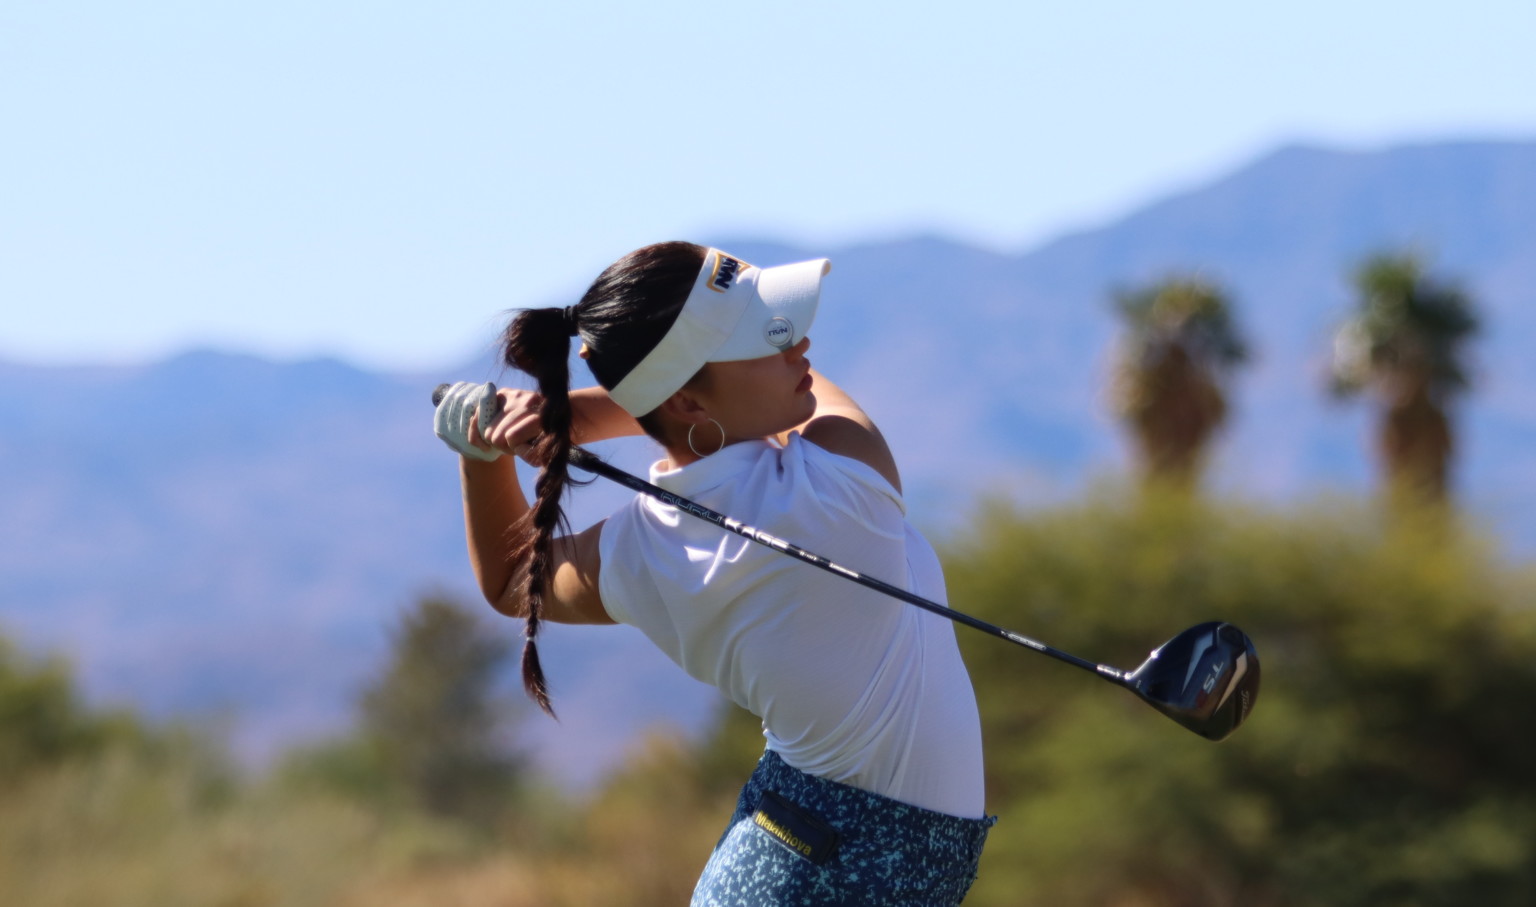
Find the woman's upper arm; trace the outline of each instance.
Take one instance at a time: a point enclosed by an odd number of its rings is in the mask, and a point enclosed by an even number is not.
[[[603,521],[579,533],[556,538],[552,545],[553,566],[550,579],[544,591],[544,619],[554,622],[572,624],[615,624],[602,604],[598,586],[601,563],[599,544]],[[522,596],[523,575],[518,574],[504,594],[500,611],[515,617],[526,617],[526,603]]]

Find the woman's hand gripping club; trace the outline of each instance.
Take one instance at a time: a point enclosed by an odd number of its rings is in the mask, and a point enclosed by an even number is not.
[[[506,453],[525,455],[531,442],[539,435],[539,395],[533,392],[497,388],[494,383],[457,382],[438,386],[434,392],[434,432],[452,449],[466,457],[485,462],[493,461]]]

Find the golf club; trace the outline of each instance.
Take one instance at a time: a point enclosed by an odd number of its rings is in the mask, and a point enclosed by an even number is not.
[[[1260,680],[1260,662],[1251,639],[1234,625],[1218,621],[1202,623],[1181,632],[1153,651],[1144,663],[1131,672],[1091,662],[1031,638],[929,600],[875,578],[870,577],[629,474],[581,448],[573,447],[568,458],[572,465],[656,499],[721,528],[859,584],[964,625],[1070,664],[1133,692],[1146,703],[1192,732],[1215,742],[1226,738],[1246,720],[1256,702]],[[436,406],[450,385],[442,384],[432,393]]]

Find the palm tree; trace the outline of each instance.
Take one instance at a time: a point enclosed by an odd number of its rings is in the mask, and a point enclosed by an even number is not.
[[[1232,369],[1248,359],[1248,349],[1235,324],[1229,295],[1216,284],[1197,276],[1175,276],[1138,290],[1116,293],[1115,306],[1127,329],[1116,355],[1112,401],[1117,414],[1127,423],[1146,480],[1183,487],[1193,484],[1209,441],[1224,421],[1228,410],[1223,387]]]
[[[1388,254],[1373,255],[1354,274],[1359,303],[1353,316],[1338,329],[1333,343],[1332,390],[1339,398],[1371,390],[1383,406],[1377,445],[1388,488],[1395,493],[1405,492],[1437,501],[1445,498],[1449,464],[1454,450],[1453,433],[1446,409],[1453,398],[1471,385],[1463,360],[1464,342],[1479,329],[1471,301],[1458,287],[1428,279],[1419,258],[1411,254]]]

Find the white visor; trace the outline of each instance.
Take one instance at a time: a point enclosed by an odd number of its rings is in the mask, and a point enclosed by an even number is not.
[[[705,363],[758,358],[784,352],[807,335],[818,306],[821,281],[831,266],[827,258],[762,269],[714,248],[708,249],[702,269],[679,315],[662,340],[608,394],[629,414],[638,417],[653,411],[694,376]]]

